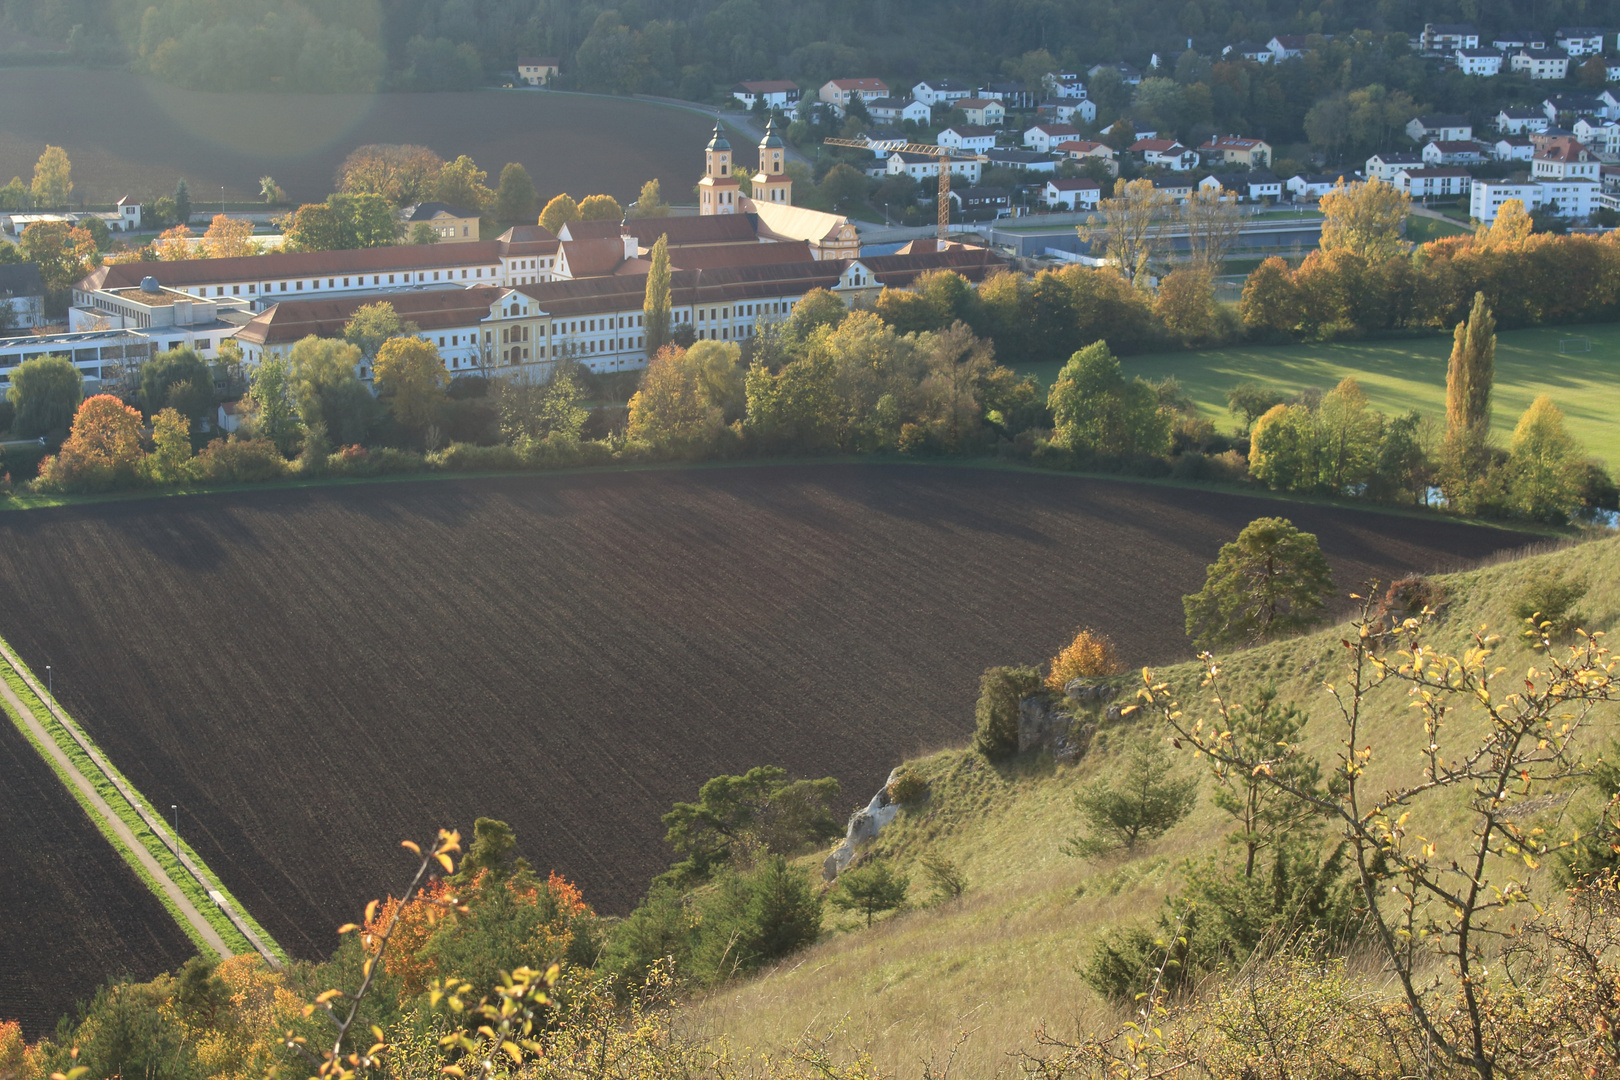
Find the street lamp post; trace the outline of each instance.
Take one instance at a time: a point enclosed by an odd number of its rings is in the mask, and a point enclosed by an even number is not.
[[[178,827],[178,809],[177,804],[171,804],[171,811],[173,816],[174,838],[174,848],[177,859],[178,857],[178,846],[179,842]]]
[[[51,665],[46,665],[47,676],[48,680],[48,694],[54,701],[54,685]]]

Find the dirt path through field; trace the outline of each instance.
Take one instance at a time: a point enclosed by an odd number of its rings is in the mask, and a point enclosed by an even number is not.
[[[139,862],[206,944],[222,959],[235,955],[214,928],[139,841],[130,828],[114,811],[89,780],[57,744],[46,729],[6,682],[0,679],[0,694],[16,713],[37,743],[66,773],[97,815],[136,856]]]

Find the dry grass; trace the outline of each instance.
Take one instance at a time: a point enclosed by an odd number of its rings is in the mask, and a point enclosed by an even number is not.
[[[1143,735],[1144,720],[1105,727],[1091,756],[1071,767],[1035,758],[997,767],[964,750],[944,750],[910,764],[931,782],[931,799],[904,812],[873,847],[912,875],[915,902],[926,902],[918,859],[927,852],[943,853],[965,871],[970,885],[962,901],[899,912],[866,932],[850,920],[833,922],[820,944],[773,972],[721,989],[697,1004],[691,1020],[700,1030],[758,1048],[775,1048],[840,1027],[845,1045],[869,1049],[878,1065],[900,1076],[920,1076],[923,1061],[942,1061],[962,1031],[969,1033],[951,1075],[983,1077],[1016,1073],[1012,1052],[1029,1045],[1038,1026],[1063,1034],[1106,1027],[1118,1011],[1085,986],[1077,972],[1092,941],[1119,924],[1150,919],[1177,882],[1185,859],[1222,853],[1228,824],[1204,794],[1192,816],[1134,862],[1086,863],[1061,854],[1060,843],[1076,827],[1072,799],[1076,786],[1112,768],[1127,739]],[[1515,639],[1510,607],[1523,582],[1555,563],[1584,573],[1592,588],[1582,605],[1586,626],[1609,630],[1620,620],[1620,539],[1606,539],[1443,578],[1451,603],[1441,634],[1455,647],[1484,623],[1507,632],[1497,656],[1511,670],[1532,663],[1533,655]],[[1334,629],[1234,655],[1224,666],[1229,685],[1241,698],[1268,684],[1311,714],[1306,739],[1318,756],[1330,761],[1340,729],[1322,682],[1339,678],[1340,630]],[[1370,702],[1369,742],[1379,748],[1372,767],[1380,785],[1414,779],[1422,729],[1402,693],[1390,688]],[[1425,830],[1443,846],[1461,841],[1468,827],[1465,807],[1458,801],[1425,809]],[[1189,712],[1208,695],[1197,691],[1198,665],[1181,665],[1158,673],[1180,687]],[[1601,746],[1620,731],[1612,708],[1599,714],[1587,746]],[[1554,824],[1570,809],[1569,792],[1553,792],[1542,808],[1543,824]],[[1543,870],[1542,887],[1556,887]]]

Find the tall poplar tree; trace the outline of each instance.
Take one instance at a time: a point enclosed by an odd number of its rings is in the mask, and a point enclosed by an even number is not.
[[[1448,503],[1462,512],[1476,512],[1490,497],[1486,485],[1482,485],[1490,466],[1487,445],[1490,416],[1490,400],[1494,375],[1495,321],[1482,293],[1476,293],[1468,319],[1455,328],[1453,349],[1448,366],[1446,409],[1447,423],[1440,480]]]
[[[647,275],[644,305],[644,319],[646,330],[646,347],[648,358],[652,357],[669,341],[671,330],[670,321],[672,305],[671,275],[667,245],[667,235],[661,235],[650,252],[651,266]]]
[[[1447,434],[1454,439],[1464,432],[1475,435],[1482,442],[1490,421],[1490,398],[1494,379],[1495,321],[1482,293],[1476,292],[1467,322],[1457,324],[1447,375]]]

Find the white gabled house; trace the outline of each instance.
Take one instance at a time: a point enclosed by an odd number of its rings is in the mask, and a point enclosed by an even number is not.
[[[1551,122],[1543,110],[1531,107],[1501,108],[1496,117],[1496,124],[1498,132],[1508,135],[1521,135],[1531,131],[1546,131]]]
[[[1400,152],[1382,152],[1372,156],[1365,162],[1364,173],[1368,179],[1377,179],[1386,183],[1392,183],[1396,174],[1403,169],[1421,169],[1426,165],[1420,153]]]
[[[1177,172],[1189,171],[1197,167],[1199,160],[1197,152],[1186,147],[1173,139],[1141,139],[1128,148],[1129,152],[1141,155],[1144,165],[1162,167]]]
[[[1501,73],[1505,60],[1504,53],[1493,49],[1471,48],[1458,50],[1453,54],[1458,70],[1464,75],[1483,77],[1493,77]]]
[[[892,98],[879,98],[866,103],[867,110],[874,120],[890,124],[906,120],[925,125],[932,119],[932,112],[927,104],[917,100],[903,101]]]
[[[1023,145],[1040,153],[1049,153],[1055,144],[1082,138],[1081,132],[1070,124],[1037,124],[1023,132]]]
[[[1589,26],[1558,27],[1554,35],[1554,45],[1572,57],[1582,57],[1602,54],[1604,39],[1607,35],[1602,28]]]
[[[1086,178],[1059,179],[1055,178],[1047,181],[1043,189],[1043,200],[1048,207],[1078,210],[1095,208],[1102,196],[1101,187],[1097,181]]]
[[[1405,131],[1412,140],[1420,145],[1432,141],[1464,141],[1473,139],[1472,124],[1466,116],[1458,114],[1429,114],[1415,117],[1406,125]]]
[[[1548,180],[1562,181],[1580,179],[1596,182],[1599,177],[1600,162],[1594,153],[1585,147],[1560,140],[1558,144],[1551,145],[1534,155],[1532,162],[1532,178],[1539,181]]]
[[[959,100],[973,96],[972,88],[957,80],[951,79],[922,80],[912,88],[913,98],[931,106],[947,107]]]
[[[1498,161],[1504,162],[1517,161],[1531,161],[1535,151],[1534,144],[1527,139],[1508,136],[1503,136],[1492,145],[1492,156]]]
[[[1613,120],[1588,117],[1580,117],[1572,127],[1574,136],[1578,142],[1600,153],[1612,155],[1620,154],[1620,124]]]
[[[936,141],[937,145],[965,151],[981,152],[994,148],[997,129],[964,125],[957,127],[949,127],[941,131]]]
[[[1436,140],[1426,144],[1422,151],[1422,157],[1426,167],[1471,165],[1485,163],[1486,157],[1481,147],[1473,141],[1442,141]]]
[[[1412,198],[1419,199],[1431,197],[1451,197],[1466,194],[1471,189],[1472,177],[1465,168],[1434,168],[1418,170],[1402,170],[1396,175],[1393,186],[1408,193]]]
[[[1570,58],[1568,54],[1560,50],[1522,48],[1513,53],[1510,58],[1510,67],[1513,72],[1526,74],[1533,80],[1562,80],[1567,78]]]

